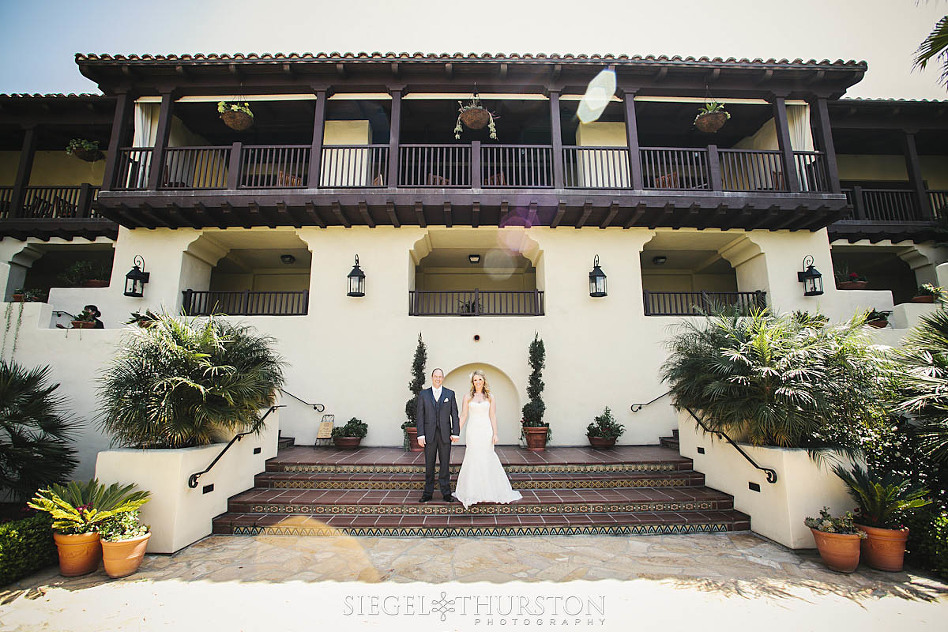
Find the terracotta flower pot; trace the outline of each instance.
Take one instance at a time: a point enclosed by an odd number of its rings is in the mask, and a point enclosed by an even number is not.
[[[934,303],[934,296],[930,295],[921,295],[912,297],[911,302],[916,303]]]
[[[527,449],[531,451],[545,451],[545,446],[547,441],[548,431],[548,427],[524,427],[523,429],[526,439]]]
[[[361,441],[361,437],[333,437],[335,448],[353,450],[359,447]]]
[[[13,294],[12,297],[13,302],[24,302],[25,295],[23,294]]]
[[[408,438],[410,452],[423,452],[424,448],[419,444],[417,437],[417,427],[412,426],[405,429],[405,432]]]
[[[71,321],[72,329],[93,329],[95,325],[95,322],[85,321]]]
[[[877,319],[875,320],[871,320],[866,322],[866,324],[872,327],[877,328],[885,328],[888,324],[888,319]]]
[[[903,570],[904,556],[907,538],[909,533],[909,529],[888,529],[866,526],[858,524],[856,526],[866,532],[868,537],[861,542],[861,556],[863,561],[873,568],[879,570],[895,572]]]
[[[151,533],[149,532],[142,536],[131,539],[113,542],[101,540],[102,556],[105,570],[109,577],[118,578],[127,576],[135,572],[141,565]]]
[[[858,290],[865,289],[868,285],[868,281],[841,281],[836,284],[838,290]]]
[[[615,446],[617,439],[615,438],[611,438],[595,437],[587,435],[589,441],[591,446],[596,449],[607,449],[612,448]]]
[[[858,566],[860,555],[860,537],[856,534],[841,534],[824,532],[810,528],[815,540],[822,560],[827,567],[838,572],[849,573],[855,571]]]
[[[98,533],[75,534],[63,534],[54,532],[54,540],[58,549],[60,574],[67,577],[80,576],[93,572],[97,569],[102,558],[102,548],[100,544],[100,538]]]

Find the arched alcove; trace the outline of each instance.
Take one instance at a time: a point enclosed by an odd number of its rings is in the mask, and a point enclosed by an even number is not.
[[[455,391],[460,412],[465,393],[469,392],[471,375],[475,369],[480,369],[485,372],[491,393],[496,399],[496,413],[499,444],[508,445],[513,445],[519,442],[521,426],[520,422],[522,405],[516,388],[509,376],[500,369],[493,365],[482,363],[469,363],[456,368],[446,373],[444,383],[447,388]],[[462,432],[462,446],[464,441],[464,436]]]

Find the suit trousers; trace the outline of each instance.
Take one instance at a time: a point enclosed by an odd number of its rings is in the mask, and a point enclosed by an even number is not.
[[[434,485],[435,459],[439,459],[439,473],[438,480],[440,490],[443,496],[451,495],[450,480],[450,453],[451,447],[450,436],[443,437],[441,428],[436,426],[432,437],[426,437],[425,452],[425,484],[423,492],[423,496],[432,496]]]

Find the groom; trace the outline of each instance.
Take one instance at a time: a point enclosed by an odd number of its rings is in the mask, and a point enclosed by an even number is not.
[[[441,386],[444,378],[441,368],[435,368],[431,376],[432,387],[422,390],[419,394],[417,402],[416,423],[418,442],[425,450],[425,485],[420,502],[431,501],[434,487],[434,472],[436,456],[440,462],[439,477],[439,487],[445,502],[454,502],[450,487],[450,457],[451,443],[458,442],[460,433],[458,409],[454,392]]]

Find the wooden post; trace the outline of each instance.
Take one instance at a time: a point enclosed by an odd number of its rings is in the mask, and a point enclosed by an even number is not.
[[[565,188],[564,164],[560,108],[560,95],[559,91],[549,91],[551,126],[552,158],[553,172],[553,179],[554,189],[561,190]]]
[[[815,137],[816,145],[820,151],[824,153],[829,188],[831,193],[841,193],[841,187],[839,177],[837,160],[832,135],[826,98],[820,97],[810,103],[812,122],[812,128]]]
[[[23,141],[19,158],[18,168],[12,193],[11,206],[7,217],[20,217],[25,215],[23,206],[35,156],[37,141],[37,132],[34,126],[25,128]]]
[[[92,186],[90,183],[81,183],[76,210],[76,218],[87,218],[91,216]]]
[[[866,220],[866,216],[863,193],[863,189],[861,186],[855,185],[852,192],[854,211],[854,219],[861,220]]]
[[[471,148],[471,179],[472,189],[479,190],[482,188],[483,182],[481,162],[481,145],[480,141],[472,141]]]
[[[723,181],[720,162],[720,157],[717,145],[708,145],[708,163],[710,175],[710,182],[711,190],[716,191],[723,191]]]
[[[326,109],[328,94],[326,89],[316,90],[316,100],[308,177],[307,188],[319,188],[321,180],[322,151],[324,140]]]
[[[396,188],[399,184],[398,180],[399,170],[399,151],[402,89],[395,89],[390,92],[392,96],[389,147],[389,167],[387,179],[387,188]]]
[[[134,100],[128,92],[120,92],[117,97],[107,152],[104,176],[101,185],[101,191],[109,191],[115,186],[116,172],[121,159],[121,148],[128,144],[128,131],[129,121],[134,104]]]
[[[785,98],[781,96],[774,96],[773,109],[779,149],[781,153],[781,163],[787,190],[791,192],[801,192],[801,187],[797,175],[789,131],[788,117],[787,116]]]
[[[169,91],[162,93],[158,124],[152,158],[151,170],[148,185],[148,189],[153,191],[158,190],[163,183],[162,181],[165,163],[165,156],[170,134],[171,120],[173,109],[173,93]]]
[[[236,142],[232,144],[228,167],[227,190],[238,190],[241,178],[240,167],[241,163],[242,143]]]
[[[904,136],[904,148],[907,170],[910,183],[916,197],[916,202],[921,215],[920,219],[925,220],[933,220],[934,216],[932,210],[921,172],[920,163],[916,145],[914,132],[905,131]]]
[[[644,180],[641,159],[641,155],[637,130],[637,123],[634,100],[635,91],[625,91],[624,97],[626,130],[627,134],[628,155],[630,169],[631,181],[631,186],[633,190],[640,190],[644,189]]]

